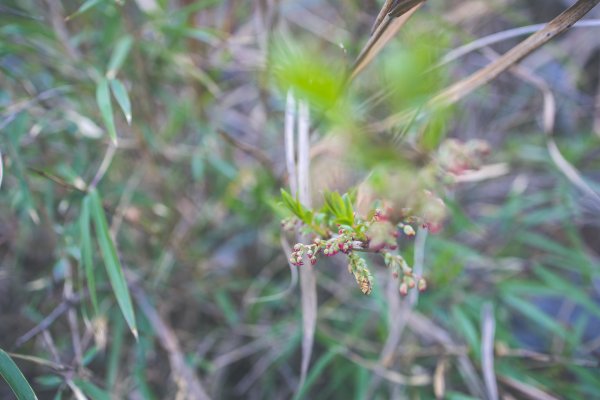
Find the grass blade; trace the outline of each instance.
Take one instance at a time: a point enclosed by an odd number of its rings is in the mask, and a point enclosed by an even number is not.
[[[108,131],[110,137],[114,144],[117,144],[117,136],[112,107],[107,79],[104,78],[100,80],[97,86],[96,93],[96,98],[98,106],[99,106],[104,123]]]
[[[83,199],[80,220],[80,237],[81,241],[80,243],[81,259],[84,269],[91,301],[95,314],[98,314],[98,306],[92,254],[92,246],[90,226],[90,199],[88,195]]]
[[[323,375],[323,372],[328,365],[333,361],[334,357],[340,353],[341,349],[338,347],[331,349],[318,360],[311,371],[304,383],[299,389],[294,397],[294,400],[305,398],[308,391],[311,387],[316,381],[318,377]]]
[[[91,212],[95,227],[98,241],[105,264],[106,269],[118,304],[131,331],[137,340],[138,334],[132,302],[128,287],[123,272],[121,264],[117,255],[115,246],[110,236],[107,222],[98,192],[94,189],[90,193]]]
[[[105,391],[99,388],[99,387],[88,381],[80,379],[73,379],[73,383],[80,389],[90,398],[96,400],[110,400],[110,395]]]
[[[0,374],[10,387],[15,394],[18,400],[22,400],[37,399],[36,395],[24,376],[18,367],[7,353],[0,349]]]
[[[125,87],[120,80],[116,79],[110,79],[110,85],[112,92],[120,107],[124,114],[128,124],[131,125],[132,118],[131,107],[131,103],[127,91]]]

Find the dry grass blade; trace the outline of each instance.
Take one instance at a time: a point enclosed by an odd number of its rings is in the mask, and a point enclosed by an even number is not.
[[[489,82],[558,35],[564,32],[585,15],[600,2],[600,0],[580,0],[548,23],[544,28],[532,35],[490,64],[444,90],[427,102],[426,108],[432,108],[448,106],[460,100],[476,89]],[[406,122],[412,114],[411,109],[391,116],[382,121],[372,124],[370,128],[375,132],[379,132],[387,130],[402,122]]]
[[[485,303],[482,309],[482,341],[481,345],[482,363],[482,367],[487,396],[488,399],[492,400],[496,400],[499,398],[494,366],[494,347],[495,325],[495,321],[493,313],[493,308],[491,303]]]
[[[364,368],[368,369],[387,380],[400,385],[413,386],[425,386],[431,384],[432,380],[431,376],[424,374],[409,376],[405,376],[393,370],[384,368],[380,363],[367,360],[348,350],[341,352],[345,357]]]
[[[313,267],[309,262],[300,269],[301,301],[302,305],[303,327],[302,350],[302,358],[300,382],[298,386],[300,391],[306,379],[307,375],[313,347],[317,316],[317,294],[316,275]],[[304,206],[310,207],[309,162],[310,164],[310,146],[309,141],[310,121],[308,105],[305,101],[301,101],[299,105],[298,124],[298,193],[300,201]]]
[[[425,0],[403,0],[398,4],[390,8],[389,12],[387,12],[380,23],[376,22],[373,33],[355,61],[350,73],[350,80],[354,79],[374,58],[385,45],[398,31],[408,20],[417,9],[423,4]],[[380,19],[381,14],[389,8],[387,1],[377,19]]]
[[[498,376],[498,379],[504,384],[520,392],[528,398],[535,400],[558,400],[558,398],[547,393],[537,388],[511,378],[503,376]]]
[[[189,367],[183,354],[180,348],[179,342],[175,334],[169,326],[165,323],[156,310],[150,303],[147,297],[140,287],[135,287],[132,292],[140,308],[146,316],[153,327],[155,333],[164,349],[168,353],[170,366],[176,383],[180,391],[186,393],[185,398],[193,399],[206,400],[211,399],[196,376],[194,371]]]

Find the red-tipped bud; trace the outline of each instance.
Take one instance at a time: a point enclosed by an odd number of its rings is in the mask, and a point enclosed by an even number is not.
[[[398,271],[397,273],[395,270],[392,274],[393,278],[396,279],[399,277]]]
[[[407,277],[405,280],[405,281],[410,289],[412,289],[416,286],[415,281],[412,277]]]
[[[302,247],[301,244],[297,243],[298,244],[295,244],[293,248],[295,251],[299,251]]]
[[[408,236],[414,236],[415,234],[415,232],[411,225],[405,225],[403,228],[403,232]]]
[[[399,289],[400,295],[404,297],[405,296],[408,294],[408,286],[407,284],[403,282],[400,286]]]
[[[427,284],[425,279],[421,278],[418,282],[418,290],[421,292],[425,291],[427,288]]]

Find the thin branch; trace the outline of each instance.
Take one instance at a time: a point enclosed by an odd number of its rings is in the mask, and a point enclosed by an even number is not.
[[[240,150],[254,158],[266,169],[270,171],[274,170],[274,166],[271,160],[262,150],[257,147],[247,143],[239,140],[223,130],[216,131],[229,143]]]

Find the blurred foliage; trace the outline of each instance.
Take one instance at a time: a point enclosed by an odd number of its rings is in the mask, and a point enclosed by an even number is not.
[[[540,94],[508,73],[451,109],[421,112],[420,105],[434,93],[489,61],[476,52],[445,68],[434,68],[443,54],[470,39],[550,17],[539,10],[563,10],[564,2],[488,2],[470,10],[461,2],[434,2],[421,9],[349,87],[345,86],[349,66],[368,36],[381,1],[290,2],[205,0],[56,1],[6,0],[0,6],[0,150],[5,173],[0,189],[0,346],[2,376],[16,363],[40,398],[175,398],[186,390],[175,370],[177,357],[194,372],[212,398],[435,398],[441,389],[448,399],[478,398],[481,381],[482,304],[492,302],[495,316],[495,371],[502,395],[525,398],[524,388],[538,388],[559,398],[590,399],[599,393],[600,281],[598,275],[600,208],[597,201],[576,191],[549,157],[540,125]],[[377,196],[397,206],[424,189],[435,189],[448,208],[443,230],[425,240],[423,272],[429,287],[411,311],[408,302],[397,303],[397,285],[381,261],[367,256],[373,280],[371,297],[362,296],[338,255],[318,264],[319,309],[313,361],[305,385],[297,391],[302,327],[297,287],[289,291],[290,269],[280,243],[280,189],[286,185],[282,129],[287,88],[310,101],[314,133],[312,179],[316,196],[336,189],[360,203],[361,193],[352,189],[367,178]],[[600,46],[592,30],[582,29],[563,35],[551,48],[536,53],[535,70],[560,96],[556,133],[559,148],[597,190],[600,142],[592,127]],[[506,163],[506,172],[483,179],[434,186],[437,170],[430,168],[446,138],[487,140],[492,148],[488,164]],[[372,136],[368,125],[408,107],[415,117],[388,133]],[[414,239],[404,236],[398,243],[409,265],[415,260]],[[336,184],[349,181],[342,189],[316,183],[329,175]],[[1,382],[0,398],[11,398],[11,389]],[[505,52],[509,44],[500,42],[494,49]],[[387,342],[395,351],[383,358]],[[308,210],[300,209],[295,215],[308,218]]]

